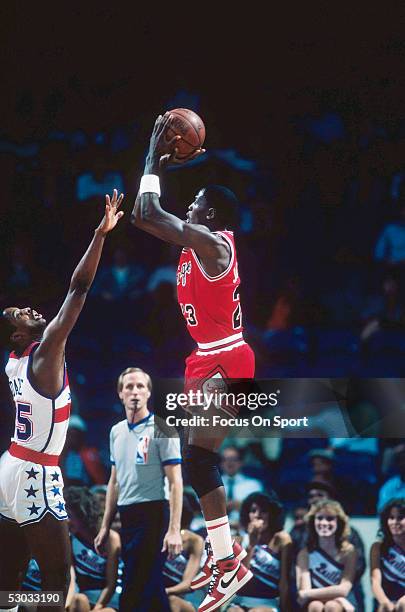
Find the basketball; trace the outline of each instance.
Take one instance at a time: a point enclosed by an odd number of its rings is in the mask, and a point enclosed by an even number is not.
[[[177,135],[182,137],[176,142],[175,146],[178,150],[177,159],[185,161],[198,149],[201,148],[204,142],[206,133],[204,124],[201,118],[194,111],[183,108],[178,108],[168,111],[172,118],[169,126],[166,131],[166,137],[169,142],[172,139]]]

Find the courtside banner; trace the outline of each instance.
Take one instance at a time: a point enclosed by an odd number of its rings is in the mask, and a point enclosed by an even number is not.
[[[179,435],[187,429],[193,429],[198,436],[217,437],[224,434],[228,436],[246,438],[280,437],[317,438],[379,437],[384,438],[405,437],[405,379],[323,379],[309,378],[238,380],[224,378],[219,374],[203,380],[161,379],[154,379],[153,403],[156,425],[162,435],[169,437]]]

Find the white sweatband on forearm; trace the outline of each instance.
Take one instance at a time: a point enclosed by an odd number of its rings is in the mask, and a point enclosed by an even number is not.
[[[140,183],[139,191],[141,196],[144,193],[156,193],[159,198],[161,194],[160,187],[160,181],[158,176],[153,174],[147,174],[142,176]]]

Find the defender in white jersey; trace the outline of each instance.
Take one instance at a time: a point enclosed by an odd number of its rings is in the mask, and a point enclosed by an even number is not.
[[[58,462],[65,441],[70,409],[70,394],[64,356],[66,341],[83,307],[87,293],[94,279],[107,233],[113,229],[123,214],[117,211],[124,197],[114,190],[113,198],[106,196],[105,214],[86,252],[73,273],[68,293],[58,314],[48,325],[42,315],[29,307],[25,308],[10,307],[5,309],[3,323],[10,327],[10,341],[14,349],[5,368],[16,407],[16,423],[11,445],[0,459],[0,549],[8,554],[0,554],[0,591],[18,591],[30,557],[35,557],[41,572],[43,590],[67,592],[70,578],[70,546],[63,493],[63,481]],[[50,609],[62,610],[63,604]]]

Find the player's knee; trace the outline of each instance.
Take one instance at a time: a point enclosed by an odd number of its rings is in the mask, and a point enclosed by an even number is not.
[[[218,453],[193,445],[187,445],[183,451],[185,474],[190,484],[193,488],[199,498],[217,488],[223,485],[218,466],[219,462],[219,457]]]

